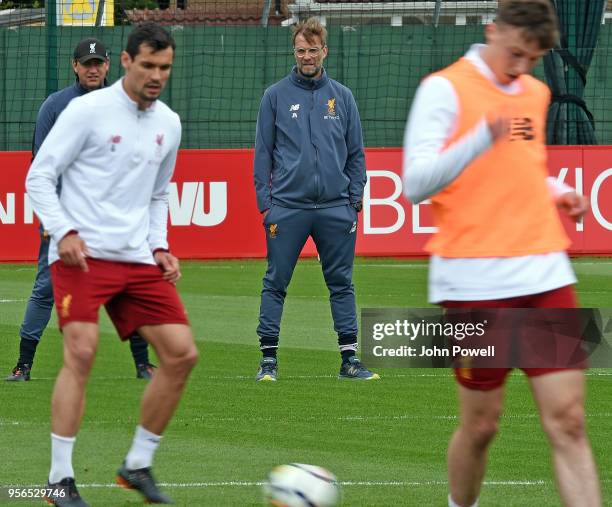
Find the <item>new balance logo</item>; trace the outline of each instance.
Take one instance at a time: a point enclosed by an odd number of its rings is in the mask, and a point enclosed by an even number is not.
[[[298,118],[297,110],[298,112],[300,108],[300,104],[293,104],[292,106],[291,104],[289,111],[292,113],[291,118],[296,119]]]

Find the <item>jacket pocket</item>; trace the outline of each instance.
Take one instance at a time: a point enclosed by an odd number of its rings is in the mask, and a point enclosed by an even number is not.
[[[270,222],[269,223],[271,213],[272,213],[274,206],[274,204],[271,204],[267,211],[267,212],[263,218],[262,223],[265,228]]]

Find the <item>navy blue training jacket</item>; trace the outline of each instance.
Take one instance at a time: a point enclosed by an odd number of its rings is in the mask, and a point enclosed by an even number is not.
[[[60,114],[67,106],[71,100],[88,92],[78,81],[72,85],[50,94],[40,107],[37,117],[33,139],[32,153],[34,157],[41,145],[55,123]]]
[[[327,77],[324,69],[321,78],[314,80],[302,78],[294,68],[289,75],[267,89],[262,99],[257,120],[254,167],[254,176],[258,207],[261,213],[274,204],[285,207],[309,209],[337,206],[361,201],[367,178],[361,125],[358,111],[353,95],[347,87]]]

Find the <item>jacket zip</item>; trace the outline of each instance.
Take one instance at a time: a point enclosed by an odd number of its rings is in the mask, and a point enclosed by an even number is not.
[[[309,118],[309,122],[311,138],[311,142],[313,145],[315,152],[315,166],[314,175],[315,199],[314,207],[315,209],[319,207],[320,193],[319,184],[320,180],[319,173],[319,158],[318,149],[316,145],[312,141],[311,116],[315,108],[314,91],[313,89],[311,92],[311,105]]]

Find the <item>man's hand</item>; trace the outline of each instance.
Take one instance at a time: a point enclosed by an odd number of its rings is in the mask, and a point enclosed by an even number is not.
[[[163,278],[173,284],[177,282],[181,276],[179,265],[179,260],[174,256],[168,252],[162,251],[156,251],[154,255],[155,262],[162,268],[163,272]]]
[[[557,207],[562,210],[571,218],[576,222],[580,221],[588,210],[589,208],[589,202],[588,198],[578,194],[574,191],[567,192],[559,196],[556,201]]]
[[[78,234],[69,233],[60,240],[58,244],[58,254],[63,263],[69,266],[79,266],[83,272],[88,272],[86,257],[89,253],[87,246]]]
[[[501,139],[508,137],[510,130],[511,118],[506,114],[492,114],[487,116],[487,124],[492,137],[494,143]]]

